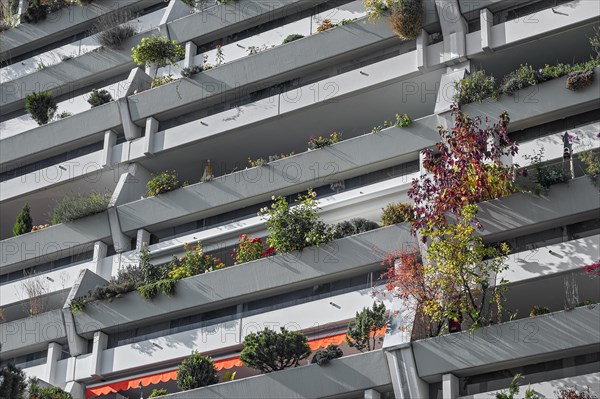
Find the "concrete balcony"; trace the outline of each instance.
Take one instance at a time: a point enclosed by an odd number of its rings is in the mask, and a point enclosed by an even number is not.
[[[477,374],[560,358],[566,355],[570,356],[597,351],[600,340],[600,331],[597,324],[600,319],[600,306],[596,305],[592,307],[582,307],[569,311],[562,311],[478,329],[472,334],[464,332],[413,342],[412,346],[416,360],[419,376],[427,381],[439,381],[444,374],[450,373],[460,376],[467,375],[475,370]]]
[[[111,235],[107,212],[104,212],[71,222],[56,225],[34,232],[25,234],[0,241],[0,252],[2,256],[0,260],[0,269],[3,274],[37,264],[61,258],[78,253],[93,249],[94,242],[103,240],[110,242]]]
[[[111,303],[97,302],[87,304],[85,310],[74,315],[75,322],[78,333],[91,336],[90,326],[108,333],[141,322],[147,323],[159,319],[167,314],[171,315],[206,311],[270,295],[274,295],[312,285],[319,280],[342,278],[360,270],[366,272],[381,268],[380,262],[387,252],[415,243],[415,238],[410,234],[409,227],[404,224],[379,229],[338,240],[324,246],[307,248],[302,251],[279,255],[184,279],[177,283],[176,294],[171,297],[159,296],[151,301],[146,301],[134,291]],[[87,292],[77,292],[75,296],[85,295]]]
[[[26,318],[0,324],[0,342],[2,345],[2,356],[8,358],[38,351],[45,350],[50,342],[66,343],[66,334],[65,325],[61,310],[54,310]]]
[[[76,34],[90,29],[97,18],[114,13],[117,8],[111,0],[100,0],[82,7],[75,5],[62,9],[47,16],[46,20],[35,23],[24,23],[3,32],[0,38],[0,60],[3,61],[37,49],[62,40]],[[119,2],[118,10],[135,12],[160,3],[162,0],[127,0]]]
[[[487,241],[499,241],[512,237],[531,233],[560,225],[566,222],[573,223],[593,218],[597,215],[600,208],[598,190],[588,176],[584,176],[569,181],[568,183],[558,184],[551,187],[548,195],[517,194],[483,203],[479,207],[477,217],[485,227],[481,233]]]
[[[139,44],[142,38],[159,33],[158,29],[138,34],[126,41],[120,50],[112,50],[103,48],[95,52],[91,52],[26,76],[5,83],[2,88],[0,103],[0,115],[5,115],[21,110],[24,105],[25,97],[33,91],[51,90],[55,98],[68,98],[74,90],[90,86],[125,73],[131,70],[136,65],[131,58],[131,48]],[[258,7],[243,8],[246,12],[240,14],[237,7],[255,5],[255,0],[244,0],[233,7],[229,4],[217,6],[209,13],[194,14],[195,18],[183,17],[181,24],[185,27],[189,27],[191,19],[195,23],[202,26],[212,26],[220,32],[219,38],[239,32],[239,26],[245,26],[250,22],[254,23],[266,17],[271,18],[275,15],[283,15],[304,10],[326,0],[314,0],[308,1],[300,0],[278,1],[264,5],[257,1]],[[222,15],[241,14],[235,22],[223,27]],[[201,35],[210,33],[206,30],[201,29],[197,32]],[[171,23],[170,28],[180,23],[176,20]],[[208,23],[202,20],[213,21]],[[258,10],[258,14],[253,13]]]
[[[290,399],[332,397],[347,397],[342,395],[354,394],[358,397],[362,397],[363,391],[371,389],[382,391],[391,391],[391,378],[385,354],[381,349],[370,352],[334,359],[327,366],[309,365],[242,379],[226,383],[214,385],[203,388],[167,395],[166,399],[195,399],[201,397],[218,397],[236,399],[256,398],[275,399]]]
[[[376,134],[369,134],[341,142],[326,148],[310,151],[270,163],[266,166],[244,170],[220,177],[210,182],[196,184],[154,197],[136,201],[117,207],[123,232],[131,232],[143,227],[156,225],[167,222],[192,220],[229,211],[271,199],[272,195],[290,194],[321,185],[359,175],[417,159],[419,149],[435,144],[438,136],[427,124],[418,121],[408,128],[390,128]]]

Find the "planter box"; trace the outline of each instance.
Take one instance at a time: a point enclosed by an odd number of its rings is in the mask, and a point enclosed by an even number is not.
[[[59,120],[7,138],[0,141],[0,157],[2,165],[17,162],[24,164],[30,164],[45,158],[62,153],[71,148],[83,146],[94,142],[103,140],[105,131],[118,127],[122,124],[117,101],[110,102],[64,119]]]
[[[382,388],[391,390],[391,379],[385,355],[381,349],[370,352],[334,359],[327,366],[309,365],[238,380],[165,396],[165,399],[228,398],[232,399],[261,398],[267,399],[318,398],[341,395],[373,389]]]
[[[214,215],[269,200],[273,194],[289,194],[336,181],[363,174],[412,160],[417,159],[419,149],[435,144],[439,134],[429,128],[430,119],[426,117],[423,122],[416,121],[408,128],[390,128],[375,134],[369,134],[347,140],[325,148],[307,152],[271,163],[266,166],[244,170],[217,178],[210,182],[196,184],[167,193],[123,205],[118,207],[120,224],[123,232],[130,232],[145,227],[167,222],[172,223]]]
[[[582,307],[569,311],[562,311],[478,329],[472,334],[464,332],[413,342],[412,345],[420,378],[430,381],[439,381],[442,374],[451,373],[460,376],[476,373],[478,374],[532,363],[536,363],[597,350],[600,339],[600,331],[597,324],[600,319],[600,305],[596,305],[592,308]]]
[[[386,46],[389,42],[399,40],[391,30],[387,21],[383,20],[376,24],[371,24],[363,19],[280,46],[264,51],[252,56],[248,56],[195,75],[191,78],[182,79],[129,97],[131,117],[134,122],[141,122],[151,115],[162,121],[198,109],[200,103],[205,104],[223,101],[226,94],[238,99],[241,88],[250,85],[253,91],[272,86],[276,83],[285,81],[311,72],[340,61],[376,51],[378,47]]]
[[[598,94],[600,90],[600,66],[595,71],[595,78],[591,86],[578,91],[573,91],[566,89],[566,76],[523,89],[517,92],[513,96],[503,95],[498,102],[490,99],[482,103],[473,103],[465,105],[461,108],[469,115],[479,115],[490,118],[490,123],[497,122],[500,114],[504,111],[508,112],[511,120],[509,126],[511,131],[520,130],[545,123],[549,121],[561,119],[572,115],[596,109],[598,105]]]
[[[4,358],[11,357],[43,350],[47,348],[47,344],[51,342],[66,342],[66,332],[61,310],[54,310],[26,318],[0,324],[0,342],[2,346],[2,354]]]
[[[107,212],[94,215],[71,222],[53,226],[34,232],[3,240],[0,243],[0,269],[3,274],[16,270],[22,269],[29,266],[54,260],[87,250],[92,250],[94,242],[107,239],[111,236]]]
[[[547,195],[516,194],[481,204],[477,216],[485,228],[481,233],[487,241],[500,240],[530,233],[559,225],[567,219],[570,224],[596,217],[600,208],[599,203],[599,193],[589,176],[583,176],[562,184],[557,184],[551,187]]]
[[[46,20],[35,23],[25,23],[3,32],[0,36],[0,60],[4,60],[21,55],[67,38],[76,34],[90,29],[98,17],[112,13],[116,8],[115,2],[108,0],[98,0],[93,3],[82,7],[75,5],[65,8],[49,15]],[[123,0],[118,3],[119,10],[138,11],[161,2],[161,0]]]
[[[341,239],[320,247],[310,247],[302,251],[279,255],[209,273],[194,276],[177,282],[176,295],[169,297],[160,294],[153,301],[146,301],[136,292],[130,293],[121,298],[108,303],[100,301],[88,304],[83,312],[78,312],[74,317],[77,331],[81,335],[91,335],[89,326],[94,326],[92,331],[101,330],[108,332],[125,328],[134,323],[161,319],[168,314],[172,317],[192,312],[196,313],[244,302],[268,295],[275,295],[315,284],[325,279],[340,278],[353,274],[360,270],[365,272],[380,268],[380,263],[388,252],[416,242],[410,233],[408,225],[402,224],[388,227]]]

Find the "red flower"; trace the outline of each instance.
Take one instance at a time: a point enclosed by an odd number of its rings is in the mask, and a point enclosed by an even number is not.
[[[262,256],[264,257],[269,256],[275,253],[275,248],[271,247],[268,248],[268,249],[263,252]]]

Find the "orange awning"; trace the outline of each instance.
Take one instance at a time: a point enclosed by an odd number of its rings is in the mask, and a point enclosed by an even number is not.
[[[94,397],[131,389],[141,386],[148,386],[177,379],[177,369],[168,371],[122,381],[114,382],[107,384],[86,389],[86,398]],[[339,345],[345,342],[346,337],[346,333],[342,333],[322,338],[310,340],[308,342],[311,350],[315,350],[326,347],[331,344]],[[234,367],[240,367],[244,365],[238,356],[229,358],[214,361],[215,369],[218,371],[224,369],[230,369]],[[384,327],[376,332],[376,336],[385,334],[386,328]]]

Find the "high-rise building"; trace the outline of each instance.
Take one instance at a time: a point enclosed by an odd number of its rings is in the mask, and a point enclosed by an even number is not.
[[[559,397],[566,388],[600,395],[600,151],[600,2],[596,0],[177,0],[8,1],[2,4],[0,123],[0,365],[14,364],[43,385],[57,386],[78,399],[148,398],[153,390],[165,389],[174,398],[487,398],[507,389],[517,374],[523,396],[528,388],[542,397]],[[505,242],[510,250],[498,275],[485,275],[484,289],[470,298],[475,301],[503,286],[503,314],[494,309],[484,324],[476,329],[464,309],[438,319],[439,335],[421,331],[430,314],[425,303],[415,303],[388,290],[386,271],[400,268],[398,251],[411,252],[426,264],[431,248],[401,205],[382,215],[388,204],[414,205],[413,180],[434,174],[422,150],[438,151],[442,132],[457,133],[452,104],[471,117],[481,116],[480,128],[494,125],[505,111],[509,117],[508,138],[518,144],[518,152],[488,159],[514,171],[515,188],[478,202],[476,237],[492,249]],[[243,339],[266,328],[277,331],[302,331],[313,354],[285,369],[262,374],[242,361]],[[195,351],[212,358],[219,382],[184,392],[177,380],[179,364]],[[387,325],[365,329],[373,339],[360,351],[346,335],[360,311],[376,302],[385,304]],[[267,221],[270,210],[282,209],[312,189],[320,224],[311,219],[309,205],[279,232]],[[324,365],[310,363],[315,353],[331,344],[338,345],[344,355]],[[454,193],[442,193],[450,204]],[[490,140],[489,149],[504,142]]]

